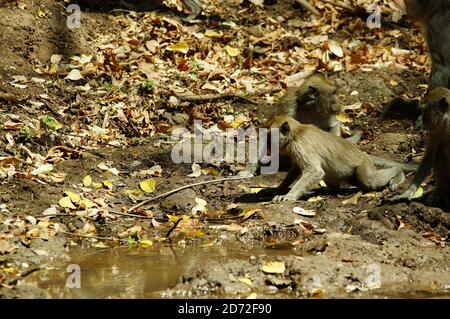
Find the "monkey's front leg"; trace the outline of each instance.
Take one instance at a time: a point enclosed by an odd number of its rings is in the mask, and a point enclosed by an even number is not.
[[[432,169],[436,150],[426,151],[418,168],[413,180],[410,185],[408,189],[403,193],[395,196],[390,199],[392,201],[406,200],[410,201],[416,192],[420,185]]]
[[[314,185],[318,183],[324,178],[325,174],[323,170],[319,167],[320,168],[310,168],[303,170],[300,178],[294,185],[290,191],[285,195],[281,195],[274,197],[273,202],[279,203],[285,201],[294,201],[298,199],[304,195],[310,190],[311,190]]]
[[[290,170],[278,187],[274,188],[265,189],[259,192],[258,191],[258,196],[265,197],[272,197],[276,195],[282,194],[286,194],[287,190],[288,190],[290,185],[297,179],[300,174],[300,169],[295,166],[290,169]]]

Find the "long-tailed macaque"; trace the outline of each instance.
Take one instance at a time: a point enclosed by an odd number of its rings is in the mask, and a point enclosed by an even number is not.
[[[427,197],[427,205],[435,206],[441,203],[450,208],[450,115],[450,89],[439,87],[431,90],[425,97],[422,103],[423,111],[423,119],[424,127],[429,131],[425,152],[412,182],[407,190],[403,194],[392,197],[392,201],[403,199],[411,200],[420,185],[433,168],[436,185],[436,189]]]
[[[269,123],[274,117],[282,115],[290,116],[302,123],[307,124],[312,124],[337,136],[341,136],[345,133],[342,123],[337,119],[336,115],[340,113],[341,108],[336,99],[336,87],[333,82],[320,75],[313,75],[306,80],[300,87],[289,87],[284,94],[275,105],[269,117]],[[259,163],[249,163],[246,167],[240,174],[246,176],[254,175],[258,168]],[[361,138],[361,131],[356,131],[348,139],[355,143]],[[260,141],[260,143],[265,143],[265,141]],[[261,153],[258,158],[261,158]]]
[[[401,165],[380,169],[376,167],[375,163],[370,156],[362,151],[353,143],[342,138],[320,129],[313,125],[301,124],[292,117],[283,115],[272,118],[269,124],[270,128],[278,128],[280,139],[279,144],[281,156],[288,156],[292,164],[292,168],[282,182],[275,190],[276,195],[272,201],[277,202],[289,200],[296,200],[303,196],[322,180],[330,187],[338,187],[344,183],[355,185],[364,190],[376,190],[388,185],[391,190],[395,190],[404,180],[404,175]],[[414,170],[413,166],[404,165],[404,170]],[[294,186],[285,194],[289,187],[294,182]]]

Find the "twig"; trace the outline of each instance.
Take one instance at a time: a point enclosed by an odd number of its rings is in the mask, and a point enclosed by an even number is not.
[[[118,215],[129,217],[137,218],[142,219],[154,219],[153,217],[145,216],[141,215],[133,214],[126,213],[112,210],[107,211],[110,213],[112,213]]]
[[[185,189],[207,184],[219,183],[228,181],[239,180],[247,179],[250,177],[242,177],[238,176],[236,177],[231,177],[225,178],[206,181],[199,182],[183,186],[151,198],[149,198],[134,206],[129,209],[128,208],[128,212],[131,212],[140,207],[150,202],[160,198],[165,197]]]
[[[306,0],[295,0],[297,3],[301,5],[301,6],[309,11],[313,14],[317,16],[321,16],[320,12],[315,8]]]
[[[101,240],[119,241],[123,242],[127,242],[127,240],[122,239],[118,239],[111,237],[102,237],[86,235],[79,234],[62,231],[59,231],[59,233],[62,233],[71,236],[75,236],[79,237],[96,239]]]
[[[252,104],[256,104],[257,103],[241,95],[228,93],[229,94],[216,94],[194,95],[188,95],[176,96],[178,100],[185,102],[203,102],[214,101],[224,99],[241,99],[247,102]]]
[[[40,267],[36,267],[25,271],[19,274],[19,277],[11,280],[6,284],[9,286],[11,286],[17,284],[18,280],[22,279],[28,276],[37,271],[43,269]]]
[[[176,228],[182,219],[183,218],[179,218],[174,224],[168,231],[165,236],[167,239],[171,234]]]
[[[322,0],[320,1],[325,2],[333,5],[334,6],[349,10],[350,11],[354,11],[355,9],[355,8],[341,1],[335,0]]]

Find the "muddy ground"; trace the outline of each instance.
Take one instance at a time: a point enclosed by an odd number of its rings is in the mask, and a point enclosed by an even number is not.
[[[215,172],[213,176],[187,177],[192,172],[190,164],[174,164],[171,158],[172,144],[158,134],[148,134],[142,141],[114,147],[107,143],[70,148],[70,155],[55,163],[54,171],[67,174],[62,182],[40,183],[24,173],[0,180],[0,298],[42,298],[55,297],[33,279],[36,273],[67,264],[73,249],[104,249],[117,250],[119,246],[130,245],[130,237],[152,240],[151,250],[162,251],[170,246],[185,247],[238,247],[245,253],[209,260],[203,259],[156,296],[163,298],[196,297],[202,298],[223,297],[295,298],[302,297],[332,298],[337,297],[450,297],[449,245],[450,211],[424,205],[422,198],[410,203],[392,204],[386,201],[392,194],[388,189],[357,195],[358,189],[347,186],[335,193],[320,186],[308,197],[292,203],[274,204],[253,193],[254,188],[278,185],[285,173],[194,187],[154,201],[134,213],[136,217],[120,215],[136,203],[125,191],[136,188],[144,177],[134,174],[158,164],[162,170],[160,176],[154,176],[157,195],[187,184],[236,174],[244,165],[201,165]],[[119,32],[124,25],[113,22],[111,14],[94,8],[85,15],[85,28],[68,33],[61,25],[62,13],[60,1],[18,1],[27,5],[25,10],[8,1],[0,1],[0,67],[0,90],[13,94],[19,98],[19,102],[0,100],[0,118],[4,123],[12,113],[23,120],[43,114],[53,115],[69,127],[75,116],[83,117],[83,107],[76,113],[70,112],[67,107],[76,105],[77,96],[71,85],[43,85],[31,82],[26,90],[10,85],[12,75],[38,76],[56,82],[55,75],[36,74],[36,67],[47,63],[51,55],[57,53],[65,55],[88,53],[96,48],[95,38]],[[332,72],[328,74],[339,86],[339,97],[346,106],[362,101],[363,107],[351,113],[352,122],[348,126],[364,130],[359,145],[364,151],[398,161],[418,163],[423,153],[425,133],[414,128],[414,122],[407,119],[379,119],[380,112],[389,100],[396,96],[419,97],[425,90],[427,75],[421,70],[391,66],[369,70],[361,68],[346,72]],[[92,214],[80,209],[61,208],[58,203],[68,189],[96,202],[98,210]],[[271,106],[261,97],[254,97],[257,106],[239,100],[220,102],[220,109],[227,103],[234,109],[245,110],[261,122]],[[45,135],[24,144],[35,153],[45,155],[52,146],[65,145],[63,140]],[[8,143],[7,130],[2,130],[0,138],[0,157],[25,156]],[[404,33],[396,42],[403,49],[410,49],[408,40],[417,30],[400,26]],[[95,181],[109,180],[115,186],[95,188],[83,185],[83,178],[88,175]],[[43,94],[49,95],[46,105],[36,110],[25,102]],[[192,214],[196,196],[207,201],[207,212]],[[267,12],[275,16],[286,9],[286,3],[267,6]],[[314,217],[301,216],[292,212],[295,206],[316,212]],[[173,8],[155,14],[178,19],[181,13]],[[101,162],[120,171],[117,175],[98,168]],[[44,8],[48,18],[43,23],[35,13]],[[429,178],[424,186],[425,194],[433,188],[433,179]],[[309,14],[296,7],[293,13],[305,17]],[[53,205],[58,208],[48,216],[43,212]],[[270,264],[275,269],[262,271],[270,262],[282,262]],[[29,164],[17,163],[24,171]],[[200,24],[214,23],[203,18]],[[118,17],[126,11],[118,11],[113,16]],[[189,216],[178,221],[176,216]],[[129,138],[137,137],[127,132]]]

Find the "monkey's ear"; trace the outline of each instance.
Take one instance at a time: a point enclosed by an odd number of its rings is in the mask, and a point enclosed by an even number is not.
[[[439,102],[439,104],[438,102],[439,110],[443,113],[448,113],[449,109],[449,103],[446,98],[447,97],[443,97]]]
[[[284,135],[288,134],[290,131],[290,127],[288,122],[287,121],[283,123],[280,128],[280,133]]]

